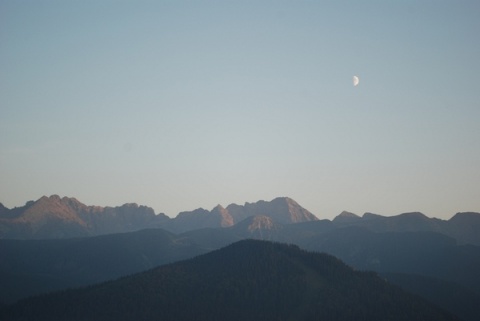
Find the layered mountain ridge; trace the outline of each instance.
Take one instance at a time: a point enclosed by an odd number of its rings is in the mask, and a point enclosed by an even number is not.
[[[378,214],[366,213],[361,217],[353,213],[343,212],[334,219],[333,223],[340,227],[345,227],[352,226],[361,227],[376,232],[438,232],[449,236],[453,238],[460,244],[471,244],[480,245],[480,213],[470,212],[462,212],[456,213],[453,217],[448,220],[444,220],[436,218],[430,218],[419,212],[415,212],[405,213],[394,216],[383,216]]]
[[[279,226],[291,224],[318,221],[316,216],[288,197],[279,197],[269,201],[248,202],[243,205],[231,204],[226,207],[218,205],[210,211],[202,208],[182,212],[172,219],[162,213],[156,214],[152,208],[134,203],[128,203],[121,206],[113,207],[88,206],[73,198],[53,195],[49,197],[44,196],[37,200],[27,202],[24,206],[8,209],[0,203],[0,239],[56,239],[78,237],[85,237],[108,234],[130,232],[148,228],[162,228],[174,233],[181,233],[204,228],[225,228],[232,227],[250,217],[262,216],[271,219],[271,223],[258,226],[256,233],[273,228],[278,231]],[[454,238],[461,244],[471,244],[480,245],[480,237],[478,230],[480,223],[480,214],[473,212],[458,213],[448,220],[430,218],[419,212],[404,213],[394,216],[384,216],[367,212],[361,216],[344,211],[331,221],[337,227],[357,226],[377,232],[410,232],[421,231],[438,232]]]
[[[355,271],[330,255],[303,251],[296,246],[261,241],[245,240],[191,259],[163,266],[138,274],[90,287],[60,292],[28,299],[0,310],[0,318],[11,320],[230,320],[349,320],[355,319],[374,320],[458,320],[458,318],[426,301],[393,286],[373,273]]]
[[[49,197],[44,196],[36,201],[29,201],[22,207],[9,209],[0,204],[0,238],[7,239],[40,239],[81,237],[134,231],[149,228],[163,228],[176,233],[202,228],[230,227],[249,217],[259,215],[267,216],[282,224],[287,224],[317,220],[316,216],[288,197],[279,197],[269,202],[263,201],[243,205],[231,204],[225,208],[219,205],[209,211],[201,208],[191,211],[180,212],[175,218],[170,218],[163,213],[155,214],[152,208],[131,203],[116,207],[87,206],[74,198],[62,197],[53,195]]]
[[[466,304],[451,304],[448,309],[468,321],[476,321],[479,312],[480,284],[480,213],[458,213],[448,220],[430,218],[421,213],[416,212],[387,217],[369,212],[361,216],[345,211],[332,220],[318,220],[290,198],[278,198],[268,202],[263,201],[242,205],[217,206],[210,211],[202,209],[181,213],[175,219],[155,214],[151,208],[134,204],[112,207],[87,206],[75,199],[52,196],[28,202],[24,207],[10,209],[0,206],[0,282],[3,286],[0,292],[0,303],[10,303],[29,295],[105,281],[160,265],[196,256],[244,239],[256,239],[295,244],[304,249],[332,254],[358,270],[372,270],[392,278],[402,286],[405,284],[430,300],[443,306],[443,302],[462,302]],[[5,238],[6,232],[19,232],[17,240]],[[7,230],[17,223],[17,230]],[[110,235],[91,236],[102,232]],[[39,236],[46,236],[47,240],[38,240]],[[441,290],[429,291],[431,286]]]

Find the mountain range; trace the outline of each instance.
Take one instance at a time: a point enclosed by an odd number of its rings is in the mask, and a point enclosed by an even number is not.
[[[260,241],[248,240],[239,242],[192,259],[162,266],[145,272],[113,281],[81,289],[64,291],[25,300],[0,310],[0,318],[13,321],[18,320],[143,320],[324,320],[436,320],[459,320],[447,312],[422,299],[393,286],[373,273],[355,271],[333,256],[303,251],[296,246]]]
[[[179,233],[205,227],[229,227],[250,216],[263,215],[273,217],[280,223],[286,224],[317,220],[315,216],[290,198],[280,197],[269,202],[261,201],[254,203],[246,203],[242,205],[232,204],[224,208],[220,204],[210,211],[201,208],[191,211],[180,212],[175,218],[170,218],[162,213],[156,215],[153,209],[145,206],[140,206],[134,203],[113,207],[88,206],[73,198],[64,197],[60,198],[57,194],[49,197],[44,196],[36,201],[29,201],[24,206],[11,209],[7,208],[0,203],[0,238],[9,239],[40,239],[81,237],[134,231],[149,228],[163,228],[175,233]]]
[[[44,196],[36,201],[29,201],[24,206],[8,209],[0,203],[0,239],[42,239],[84,237],[136,231],[147,228],[162,228],[173,233],[181,233],[204,228],[231,227],[250,217],[261,216],[270,221],[271,228],[264,227],[259,230],[271,230],[276,225],[285,225],[319,220],[316,216],[288,197],[278,197],[269,202],[263,201],[241,205],[231,204],[225,208],[219,205],[209,211],[201,208],[191,211],[185,211],[172,218],[162,213],[156,214],[152,208],[131,203],[116,207],[87,206],[76,199],[54,195],[49,197]],[[376,214],[366,213],[362,216],[347,212],[343,212],[331,221],[337,227],[358,226],[377,232],[414,232],[425,231],[436,232],[450,236],[462,244],[471,244],[480,245],[480,214],[472,212],[457,213],[449,220],[430,218],[419,212],[407,213],[388,217]]]
[[[320,220],[290,198],[277,198],[269,202],[262,201],[242,205],[217,206],[210,211],[201,209],[181,213],[173,220],[161,214],[155,215],[152,209],[132,204],[114,208],[86,206],[74,199],[51,196],[27,204],[22,208],[6,209],[0,206],[0,225],[3,237],[0,241],[0,303],[12,303],[26,297],[51,291],[95,284],[207,253],[245,239],[267,240],[296,245],[308,251],[323,252],[333,255],[358,270],[375,271],[388,281],[429,300],[468,321],[476,320],[480,311],[480,213],[458,213],[448,220],[429,218],[420,213],[407,213],[389,217],[368,213],[361,216],[347,212],[342,213],[332,220]],[[73,229],[72,221],[78,223]],[[17,224],[17,229],[10,227]]]

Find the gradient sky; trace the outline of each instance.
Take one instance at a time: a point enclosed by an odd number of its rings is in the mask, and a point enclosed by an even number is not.
[[[74,197],[88,205],[117,206],[131,201],[151,207],[172,217],[184,210],[272,199],[278,196],[289,196],[320,218],[332,218],[344,210],[360,214],[367,212],[390,215],[413,211],[446,219],[461,211],[480,211],[480,1],[98,1],[0,0],[0,201],[7,207],[22,206],[26,201],[53,194]],[[359,75],[360,86],[352,86],[352,75]]]

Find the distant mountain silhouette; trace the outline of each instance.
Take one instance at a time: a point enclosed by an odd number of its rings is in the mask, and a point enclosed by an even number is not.
[[[333,223],[340,227],[352,226],[363,227],[376,232],[436,232],[444,234],[454,238],[461,244],[471,244],[480,245],[480,213],[469,212],[467,213],[458,213],[449,220],[443,220],[435,218],[430,218],[419,212],[405,213],[398,215],[388,217],[370,213],[366,213],[361,217],[351,213],[344,212],[333,219]]]
[[[429,218],[423,214],[418,212],[413,212],[411,213],[404,213],[399,215],[387,217],[376,214],[369,213],[365,213],[362,218],[356,217],[355,219],[341,220],[342,213],[333,220],[337,224],[345,226],[352,226],[350,225],[367,227],[371,230],[379,232],[385,232],[400,231],[404,232],[409,231],[441,231],[441,225],[444,221],[434,218]]]
[[[355,222],[361,219],[362,218],[353,213],[345,211],[343,211],[343,212],[334,218],[333,222],[338,223],[348,223]]]
[[[255,203],[245,203],[244,205],[230,204],[224,209],[220,204],[210,211],[201,208],[193,211],[183,212],[179,213],[175,218],[163,224],[162,227],[176,233],[180,233],[201,228],[214,227],[230,227],[250,217],[257,216],[269,217],[276,222],[282,224],[290,224],[318,220],[318,218],[310,212],[302,207],[295,201],[287,197],[279,197],[269,202],[263,201],[259,201]]]
[[[24,206],[11,209],[6,208],[0,202],[0,239],[45,239],[83,237],[135,231],[147,228],[162,228],[177,234],[204,228],[228,228],[250,217],[263,216],[271,219],[275,224],[284,226],[296,223],[318,221],[317,217],[289,197],[279,197],[269,202],[263,201],[241,205],[231,204],[225,208],[219,205],[209,211],[201,208],[191,211],[180,212],[174,219],[161,213],[156,215],[152,208],[131,203],[116,207],[87,206],[76,199],[53,195],[49,197],[44,196],[36,201],[29,201]],[[459,243],[480,245],[480,214],[471,212],[467,213],[458,213],[449,220],[430,218],[419,212],[407,213],[388,217],[366,212],[362,217],[345,211],[331,221],[337,227],[359,226],[377,232],[438,232],[455,238]],[[263,233],[262,228],[257,228],[257,233]]]
[[[139,274],[87,288],[56,293],[28,299],[0,310],[0,320],[116,320],[263,320],[420,320],[459,320],[443,310],[386,282],[373,273],[354,271],[333,256],[303,251],[296,246],[252,240],[236,243],[193,259],[164,266]]]
[[[210,211],[200,208],[193,211],[187,211],[179,213],[175,218],[167,222],[164,226],[167,229],[176,232],[181,232],[203,228],[212,227],[223,227],[232,226],[234,223],[233,219],[226,209],[224,209],[220,204]]]
[[[448,221],[448,225],[444,229],[444,233],[456,239],[461,243],[466,244],[473,244],[480,245],[480,214],[473,212],[465,212],[461,213],[458,213],[454,216]]]
[[[170,219],[163,214],[155,215],[153,209],[135,204],[127,204],[117,207],[86,206],[74,198],[60,197],[56,194],[49,197],[43,196],[39,200],[27,202],[25,206],[9,210],[4,208],[0,213],[0,238],[9,239],[34,239],[65,238],[98,235],[133,231],[146,228],[160,226],[161,222]]]
[[[243,206],[232,204],[226,208],[233,218],[235,223],[243,220],[248,217],[260,215],[270,217],[280,224],[288,224],[295,223],[318,220],[318,218],[307,210],[302,207],[292,199],[287,197],[278,197],[271,201],[272,202],[259,201],[255,203],[247,203]]]
[[[232,204],[225,208],[219,205],[210,211],[201,208],[193,211],[182,212],[172,219],[163,214],[155,215],[153,209],[135,204],[126,204],[119,207],[112,207],[86,206],[74,198],[64,197],[60,198],[57,194],[49,197],[45,196],[36,201],[28,201],[25,206],[11,209],[0,206],[0,238],[7,239],[43,239],[81,237],[134,231],[147,228],[162,228],[177,233],[203,228],[229,227],[251,216],[262,215],[269,217],[280,223],[285,224],[317,220],[315,216],[290,198],[283,197],[277,198],[269,202],[261,201],[254,203],[247,203],[243,206]]]

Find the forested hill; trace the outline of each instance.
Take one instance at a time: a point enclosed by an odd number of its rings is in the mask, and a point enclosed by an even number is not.
[[[70,290],[24,300],[1,311],[0,319],[5,320],[161,320],[359,320],[436,320],[458,320],[438,308],[389,284],[374,273],[354,271],[337,259],[328,255],[304,251],[295,246],[263,241],[245,240],[192,259],[164,266],[139,274],[79,290]]]

